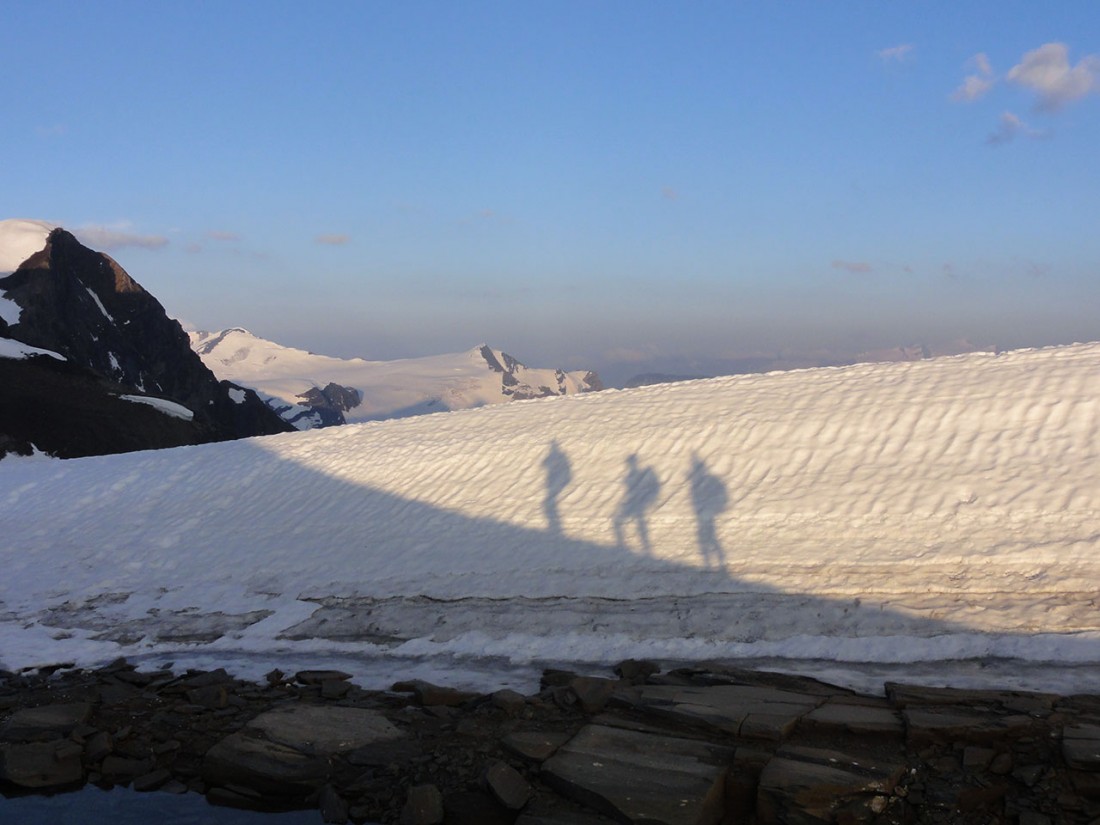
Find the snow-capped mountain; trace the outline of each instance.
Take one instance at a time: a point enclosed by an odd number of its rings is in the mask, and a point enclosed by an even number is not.
[[[341,359],[283,346],[234,327],[220,332],[191,332],[191,345],[217,377],[254,389],[286,420],[301,429],[479,407],[508,401],[577,394],[603,389],[594,372],[529,368],[506,353],[483,345],[461,353],[390,361],[369,361],[358,358]]]
[[[110,257],[82,246],[71,233],[40,221],[0,220],[0,382],[5,388],[0,400],[0,456],[9,451],[26,454],[34,449],[65,457],[180,445],[286,431],[287,426],[250,391],[219,382],[196,356],[179,324],[166,315],[162,306]]]
[[[256,679],[271,668],[336,667],[368,685],[386,686],[409,673],[492,689],[543,663],[603,666],[630,656],[679,661],[743,659],[879,690],[885,678],[963,686],[982,682],[1068,693],[1094,688],[1100,669],[1096,584],[1100,575],[1100,419],[1097,388],[1100,343],[1044,349],[701,380],[180,448],[62,462],[0,461],[0,668],[13,670],[48,661],[95,664],[123,655],[142,662],[227,668]]]

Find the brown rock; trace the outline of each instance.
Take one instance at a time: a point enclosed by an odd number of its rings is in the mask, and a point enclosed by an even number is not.
[[[445,822],[449,825],[512,825],[515,817],[514,813],[504,808],[489,794],[478,792],[457,792],[444,797]]]
[[[325,699],[339,699],[344,697],[350,692],[351,686],[348,682],[332,679],[321,682],[321,696]]]
[[[171,778],[171,773],[165,769],[158,769],[134,778],[132,785],[133,790],[141,792],[150,791],[159,789],[167,783]]]
[[[996,755],[990,764],[989,769],[992,774],[999,776],[1004,776],[1013,772],[1013,756],[1009,753],[1003,752]]]
[[[891,708],[878,706],[870,706],[829,701],[825,704],[810,711],[800,722],[807,730],[840,731],[861,736],[904,737],[905,729],[901,716]]]
[[[603,710],[615,689],[617,683],[611,680],[593,677],[577,677],[568,684],[570,688],[576,696],[582,708],[586,713],[593,714]]]
[[[532,794],[532,788],[518,771],[501,760],[492,765],[486,773],[484,779],[486,785],[498,801],[505,807],[514,811],[519,811],[526,805]]]
[[[318,802],[322,820],[326,823],[333,823],[337,825],[345,825],[349,815],[349,807],[347,803],[336,791],[331,785],[326,785],[321,789]]]
[[[632,684],[641,684],[650,676],[660,672],[660,667],[652,661],[630,659],[622,662],[614,668],[615,674]]]
[[[103,760],[100,770],[104,777],[111,780],[127,782],[151,772],[153,768],[152,760],[130,758],[114,755],[110,755]]]
[[[542,762],[551,757],[570,737],[568,733],[550,732],[535,732],[515,732],[504,737],[501,742],[505,748],[525,759],[537,762]]]
[[[623,821],[646,819],[671,825],[694,825],[719,822],[723,814],[725,777],[733,755],[731,749],[698,741],[648,734],[591,724],[586,727],[544,764],[540,776],[545,782],[581,804]]]
[[[834,821],[834,811],[842,804],[849,816],[855,816],[855,810],[862,809],[866,814],[875,812],[869,807],[882,795],[891,793],[905,770],[905,766],[877,762],[871,759],[828,750],[800,747],[783,747],[761,772],[757,802],[757,813],[761,823],[816,821]]]
[[[35,739],[47,739],[68,736],[73,729],[87,720],[92,709],[89,704],[81,702],[54,704],[16,710],[4,725],[0,729],[0,740],[9,742],[28,741]]]
[[[438,788],[434,785],[428,784],[410,787],[405,804],[402,810],[400,820],[401,825],[437,825],[443,822],[444,818],[443,798]]]
[[[977,746],[966,746],[963,751],[962,766],[970,770],[983,770],[989,766],[995,755],[995,751],[991,749]]]
[[[86,739],[84,750],[85,758],[91,763],[97,763],[110,754],[113,748],[113,743],[110,735],[105,731],[98,731]]]
[[[412,680],[408,681],[395,683],[392,687],[393,692],[412,692],[419,704],[425,707],[436,706],[456,707],[474,699],[478,698],[478,694],[440,686],[421,680]]]
[[[224,686],[220,684],[206,685],[186,691],[188,700],[192,704],[206,708],[219,709],[227,707],[228,703],[228,694]]]
[[[0,784],[7,783],[27,790],[43,790],[82,783],[84,779],[79,747],[64,741],[18,744],[0,744]]]
[[[491,702],[493,706],[511,715],[515,715],[521,712],[527,703],[526,697],[516,691],[504,689],[494,692],[491,697]]]
[[[1066,727],[1063,732],[1062,752],[1067,764],[1072,768],[1089,771],[1100,771],[1100,725],[1088,724],[1081,724]]]
[[[335,670],[304,670],[296,673],[294,679],[299,683],[305,685],[323,685],[324,682],[331,681],[345,681],[351,679],[351,674]]]
[[[202,774],[204,780],[209,786],[225,788],[242,788],[260,796],[269,795],[275,797],[299,797],[320,787],[328,778],[330,765],[327,757],[307,754],[277,742],[271,742],[243,732],[230,735],[211,747],[203,759]]]

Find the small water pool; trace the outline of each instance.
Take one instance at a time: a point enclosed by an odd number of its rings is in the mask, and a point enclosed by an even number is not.
[[[88,784],[80,790],[48,796],[0,797],[0,825],[148,825],[153,822],[159,825],[322,825],[322,818],[318,810],[295,811],[280,813],[262,813],[210,805],[203,796],[195,793],[177,794],[152,792],[139,793],[120,786],[108,791]]]

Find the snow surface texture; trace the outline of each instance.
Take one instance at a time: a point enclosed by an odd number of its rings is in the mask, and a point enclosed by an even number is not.
[[[256,336],[246,330],[235,328],[220,332],[190,332],[192,346],[217,378],[254,389],[272,406],[292,406],[285,418],[306,410],[300,406],[304,392],[333,383],[360,391],[364,400],[344,414],[346,422],[353,423],[484,406],[512,400],[502,390],[502,373],[492,371],[480,346],[463,353],[390,361],[368,361],[360,358],[342,359],[287,347]],[[515,379],[533,389],[545,386],[558,395],[586,392],[585,372],[562,372],[516,365]],[[304,417],[294,423],[302,429],[317,425],[315,419]],[[501,351],[491,351],[500,366],[509,360]]]
[[[724,378],[509,404],[482,409],[184,448],[55,462],[0,462],[0,667],[11,669],[47,661],[99,662],[114,657],[224,666],[256,676],[273,666],[339,666],[379,686],[410,674],[487,687],[524,680],[538,663],[609,664],[631,655],[673,660],[741,659],[873,688],[883,676],[953,684],[995,683],[1068,690],[1095,687],[1100,645],[1096,584],[1100,579],[1099,343],[1049,349]]]

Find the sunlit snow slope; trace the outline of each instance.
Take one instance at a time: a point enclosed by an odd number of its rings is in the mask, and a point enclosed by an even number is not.
[[[526,402],[461,412],[188,448],[58,462],[0,462],[0,601],[0,667],[12,668],[47,659],[99,660],[119,655],[210,653],[223,663],[325,654],[344,656],[345,669],[375,656],[424,662],[443,655],[532,660],[598,661],[641,655],[681,659],[771,656],[906,664],[981,656],[1100,664],[1100,460],[1100,343],[1059,348],[727,378]]]
[[[258,337],[244,329],[232,328],[221,332],[190,332],[192,346],[216,377],[255,389],[275,408],[291,405],[281,413],[301,430],[317,425],[316,416],[301,415],[304,394],[332,383],[357,391],[361,397],[361,403],[345,411],[345,420],[351,423],[479,407],[520,398],[574,394],[595,389],[589,382],[589,373],[525,367],[501,351],[482,346],[460,353],[387,361],[369,361],[359,358],[343,359],[295,349]]]

